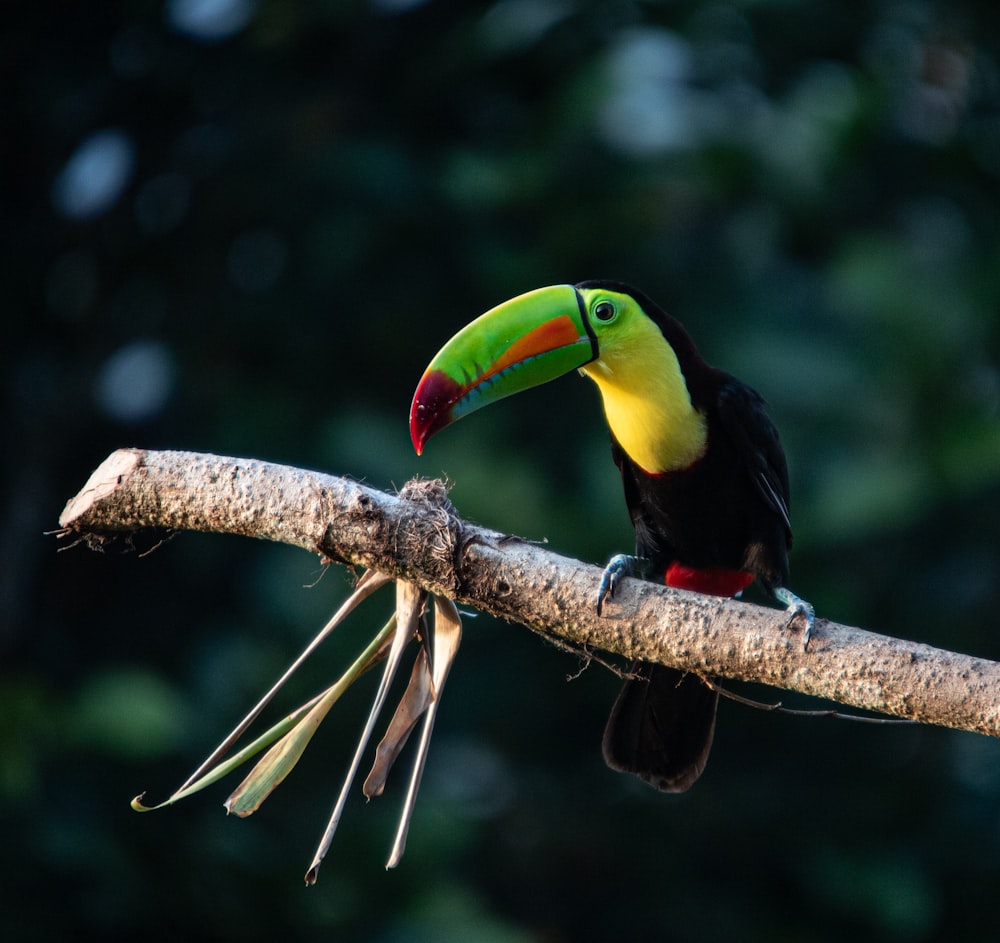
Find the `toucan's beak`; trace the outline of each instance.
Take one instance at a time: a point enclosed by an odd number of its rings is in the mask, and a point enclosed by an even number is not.
[[[597,342],[589,328],[582,299],[571,284],[538,289],[521,295],[494,308],[466,326],[443,347],[428,366],[416,390],[410,412],[411,439],[418,455],[431,435],[465,415],[502,398],[557,378],[597,358]]]

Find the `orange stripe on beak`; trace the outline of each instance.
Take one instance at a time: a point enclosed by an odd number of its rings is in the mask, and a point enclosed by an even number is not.
[[[512,343],[504,353],[477,382],[481,383],[511,367],[540,354],[561,347],[573,344],[580,340],[580,332],[569,315],[561,315],[540,325]]]

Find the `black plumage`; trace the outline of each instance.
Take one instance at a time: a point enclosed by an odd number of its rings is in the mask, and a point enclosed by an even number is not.
[[[788,471],[778,434],[767,414],[762,397],[746,383],[705,363],[681,325],[642,294],[618,283],[590,282],[585,287],[602,287],[631,295],[660,329],[677,356],[693,406],[706,418],[707,438],[705,452],[692,466],[651,476],[631,459],[612,435],[612,455],[621,473],[626,504],[636,531],[636,556],[648,560],[660,580],[673,565],[698,570],[723,570],[746,574],[745,581],[757,580],[772,595],[788,585],[788,552],[792,541],[788,507]],[[699,678],[662,665],[635,662],[609,717],[603,744],[605,759],[613,768],[634,773],[662,791],[682,791],[690,787],[704,769],[713,738],[718,695]],[[680,588],[701,590],[697,577],[665,581]]]

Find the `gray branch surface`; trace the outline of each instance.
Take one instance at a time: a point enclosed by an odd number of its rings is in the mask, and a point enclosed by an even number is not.
[[[396,496],[344,478],[261,461],[188,452],[123,449],[110,454],[66,507],[60,519],[64,534],[96,543],[112,535],[154,528],[244,535],[297,546],[330,560],[376,569],[586,651],[602,651],[659,662],[709,676],[754,681],[893,716],[996,736],[1000,735],[1000,664],[882,635],[817,618],[808,648],[783,611],[675,590],[637,579],[626,579],[598,617],[595,603],[601,568],[556,554],[541,546],[465,522],[455,512],[440,481],[412,481]]]

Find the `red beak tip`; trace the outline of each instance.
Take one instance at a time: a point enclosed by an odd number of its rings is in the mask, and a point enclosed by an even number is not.
[[[412,444],[417,456],[421,456],[428,437],[427,430],[419,421],[415,411],[411,414],[410,425],[410,436]]]
[[[455,381],[441,370],[428,370],[420,382],[411,405],[410,420],[410,428],[411,440],[417,455],[421,455],[428,440],[438,431],[450,423],[451,408],[461,397],[465,390]]]

